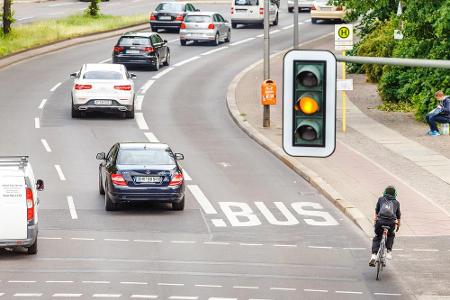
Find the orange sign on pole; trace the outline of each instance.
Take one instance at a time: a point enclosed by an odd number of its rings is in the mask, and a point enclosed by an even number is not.
[[[277,98],[276,93],[277,87],[275,81],[270,79],[264,80],[261,86],[261,101],[262,105],[276,105],[277,101]]]

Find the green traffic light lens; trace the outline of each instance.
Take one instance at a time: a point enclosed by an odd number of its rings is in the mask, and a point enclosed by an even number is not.
[[[297,78],[300,84],[304,86],[305,87],[311,88],[312,87],[316,87],[319,83],[319,81],[317,77],[313,72],[309,71],[303,71],[298,74]]]
[[[308,125],[304,125],[299,127],[296,133],[300,139],[307,141],[313,141],[317,139],[318,137],[318,135],[316,131],[313,127]]]

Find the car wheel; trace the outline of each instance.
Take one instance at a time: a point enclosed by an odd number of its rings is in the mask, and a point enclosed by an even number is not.
[[[220,42],[219,39],[219,35],[220,34],[216,33],[215,38],[213,42],[214,47],[215,46],[218,46]]]
[[[106,194],[105,193],[105,191],[103,185],[102,177],[99,169],[99,193],[102,195]]]
[[[37,246],[38,242],[37,241],[37,236],[36,239],[34,243],[29,247],[27,248],[27,252],[29,255],[33,255],[37,254]]]
[[[160,61],[158,56],[156,56],[156,61],[154,67],[153,65],[153,70],[155,71],[159,71],[160,67]]]
[[[134,105],[133,107],[130,111],[126,111],[125,115],[126,113],[126,116],[125,117],[129,119],[134,119],[135,115]]]
[[[278,20],[279,16],[278,18],[278,12],[276,16],[276,17],[273,23],[274,26],[277,26],[278,24]]]
[[[113,211],[118,210],[118,204],[113,203],[110,198],[107,191],[105,191],[105,198],[104,196],[105,202],[105,210],[108,211]]]
[[[180,202],[176,203],[177,202],[172,203],[172,210],[176,211],[180,211],[184,210],[185,202],[185,196],[183,196],[182,200]]]
[[[231,41],[231,31],[229,30],[225,39],[225,42],[228,43]]]
[[[167,51],[166,57],[164,62],[164,66],[169,66],[170,62],[170,51]]]
[[[316,24],[317,23],[317,19],[315,18],[311,18],[311,20],[312,24]]]
[[[288,10],[289,13],[292,13],[294,9],[294,8],[289,7]]]
[[[237,28],[237,24],[232,22],[231,24],[233,29],[236,29]]]
[[[180,40],[181,47],[182,46],[186,46],[186,40]]]
[[[81,112],[74,107],[72,103],[72,105],[71,114],[72,118],[80,118],[81,116]]]

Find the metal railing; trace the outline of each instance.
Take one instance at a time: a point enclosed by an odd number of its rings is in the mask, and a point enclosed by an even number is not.
[[[349,56],[336,55],[336,60],[342,62],[346,62],[360,64],[371,64],[392,65],[410,67],[438,68],[446,69],[450,69],[450,60],[439,60],[419,59],[397,58],[375,57]]]

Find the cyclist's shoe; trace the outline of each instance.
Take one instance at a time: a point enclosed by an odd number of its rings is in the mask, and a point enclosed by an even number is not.
[[[440,135],[439,131],[432,131],[430,134],[430,136],[440,136]]]
[[[369,262],[369,266],[371,267],[375,267],[375,263],[377,258],[377,255],[376,254],[372,254]]]
[[[391,260],[392,260],[392,252],[391,251],[387,251],[386,255],[386,259]]]

